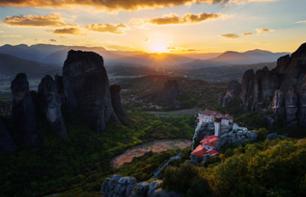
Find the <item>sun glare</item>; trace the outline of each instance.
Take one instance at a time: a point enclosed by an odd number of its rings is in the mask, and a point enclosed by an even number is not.
[[[164,53],[169,51],[168,49],[168,45],[166,43],[160,42],[156,42],[158,43],[151,43],[149,46],[149,50],[150,52],[159,53]]]

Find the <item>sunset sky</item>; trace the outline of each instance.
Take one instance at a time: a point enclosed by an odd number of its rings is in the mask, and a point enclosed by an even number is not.
[[[300,0],[0,0],[0,45],[7,44],[30,44],[42,43],[64,45],[100,46],[110,50],[137,50],[149,52],[200,53],[221,52],[229,50],[243,51],[257,48],[281,52],[290,52],[297,48],[302,42],[306,41],[306,0]]]

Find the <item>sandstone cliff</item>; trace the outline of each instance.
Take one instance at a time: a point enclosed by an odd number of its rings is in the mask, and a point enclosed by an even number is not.
[[[104,66],[104,62],[102,57],[96,53],[90,52],[75,51],[71,50],[68,54],[67,58],[64,64],[63,73],[63,78],[64,92],[66,97],[69,110],[73,112],[77,111],[87,123],[90,127],[98,131],[103,131],[113,115],[113,110],[108,77]]]
[[[298,50],[291,55],[284,56],[278,59],[276,68],[270,70],[266,67],[255,72],[251,70],[246,71],[243,76],[241,82],[241,92],[238,94],[229,96],[230,88],[222,99],[222,105],[225,106],[233,99],[239,98],[241,102],[241,106],[244,110],[251,111],[271,112],[273,114],[272,118],[276,121],[283,123],[284,126],[295,127],[306,127],[306,42],[298,48]]]

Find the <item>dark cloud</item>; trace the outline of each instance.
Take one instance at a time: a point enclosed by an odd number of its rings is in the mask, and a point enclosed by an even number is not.
[[[210,19],[217,18],[221,15],[213,13],[212,13],[192,14],[188,13],[181,17],[180,17],[176,15],[166,16],[158,18],[154,18],[150,20],[150,23],[160,25],[175,24],[194,23],[201,22]]]
[[[60,15],[52,14],[48,15],[42,15],[44,16],[38,15],[28,15],[12,16],[6,17],[3,21],[5,24],[19,26],[60,26],[65,24]]]
[[[238,34],[230,33],[226,34],[221,35],[226,38],[228,38],[235,39],[240,37]]]
[[[82,5],[86,5],[100,7],[110,9],[126,9],[130,10],[142,8],[159,7],[167,7],[187,4],[198,3],[225,3],[230,0],[0,0],[0,6],[28,7],[60,7],[67,6]]]
[[[54,30],[54,33],[57,34],[73,34],[75,35],[80,33],[80,29],[76,27],[71,27],[67,28],[63,28]]]
[[[55,39],[49,39],[50,42],[57,42],[57,40]]]
[[[110,24],[91,24],[86,26],[87,28],[88,29],[93,31],[102,32],[106,32],[118,34],[123,33],[123,31],[126,27],[125,25],[121,24],[114,25]]]

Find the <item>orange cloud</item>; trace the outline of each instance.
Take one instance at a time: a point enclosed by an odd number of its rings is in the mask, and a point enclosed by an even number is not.
[[[259,28],[255,30],[257,31],[256,32],[259,34],[273,32],[274,30],[267,28]]]
[[[253,35],[253,32],[247,32],[243,33],[244,36],[248,36]]]
[[[60,15],[54,14],[49,14],[51,15],[46,15],[42,16],[38,15],[28,15],[12,16],[6,17],[3,21],[5,24],[19,26],[57,26],[66,25]]]
[[[80,33],[80,29],[76,27],[71,27],[67,28],[63,28],[54,30],[54,33],[57,34],[73,34],[75,35]]]
[[[195,23],[201,22],[210,19],[217,18],[221,15],[212,13],[193,14],[192,14],[188,13],[181,17],[177,16],[178,15],[173,15],[156,18],[151,19],[149,22],[153,24],[161,25],[174,24]]]
[[[126,9],[130,10],[142,8],[168,7],[187,4],[200,3],[225,3],[230,0],[59,0],[61,1],[55,0],[0,0],[0,6],[26,7],[58,7],[78,5],[86,5],[105,8],[110,9]]]
[[[235,39],[240,37],[238,34],[230,33],[226,34],[221,35],[226,38],[228,38]]]
[[[93,31],[102,32],[106,32],[118,34],[123,33],[123,29],[127,28],[126,27],[125,25],[121,24],[114,25],[110,24],[91,24],[86,26],[87,28],[88,29]]]

